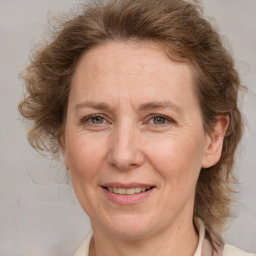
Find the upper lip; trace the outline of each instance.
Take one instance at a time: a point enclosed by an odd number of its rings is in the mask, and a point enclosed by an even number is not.
[[[121,188],[130,189],[128,188],[144,187],[155,187],[154,185],[150,184],[134,182],[127,183],[115,182],[107,182],[109,183],[105,183],[100,186],[105,187]]]

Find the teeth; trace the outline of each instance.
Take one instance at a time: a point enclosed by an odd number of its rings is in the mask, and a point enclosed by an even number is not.
[[[135,193],[140,193],[141,192],[141,188],[137,187],[135,189]]]
[[[135,189],[133,188],[129,188],[131,189],[126,189],[126,194],[133,195],[131,194],[135,194]]]
[[[126,189],[122,188],[118,188],[118,194],[126,194]]]
[[[138,187],[126,189],[124,188],[117,188],[107,187],[107,189],[111,192],[116,194],[127,195],[131,195],[139,193],[144,192],[150,189],[152,187]]]

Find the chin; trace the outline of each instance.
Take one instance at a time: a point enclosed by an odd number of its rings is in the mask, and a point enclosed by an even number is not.
[[[134,240],[135,239],[139,239],[145,237],[151,233],[154,230],[153,223],[150,218],[146,218],[145,215],[122,215],[120,216],[116,216],[116,218],[109,220],[105,225],[105,229],[113,235],[118,237],[121,238]]]

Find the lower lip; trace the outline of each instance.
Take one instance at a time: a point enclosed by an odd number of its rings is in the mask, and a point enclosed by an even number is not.
[[[105,188],[102,187],[103,190],[109,199],[113,202],[120,205],[132,205],[140,203],[150,196],[153,192],[156,189],[154,188],[153,188],[147,191],[131,195],[124,195],[116,194],[111,192]]]

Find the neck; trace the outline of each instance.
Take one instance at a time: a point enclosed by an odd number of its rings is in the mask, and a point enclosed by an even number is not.
[[[143,256],[147,255],[148,256],[167,256],[171,255],[188,256],[193,256],[196,250],[198,242],[198,236],[195,230],[192,220],[186,220],[182,219],[179,223],[175,222],[173,226],[154,234],[155,235],[150,234],[143,238],[138,238],[133,240],[121,238],[114,236],[110,234],[106,234],[103,230],[98,229],[92,226],[94,231],[94,236],[91,242],[90,249],[90,256],[104,256],[108,255],[115,256],[131,256],[129,255]]]

